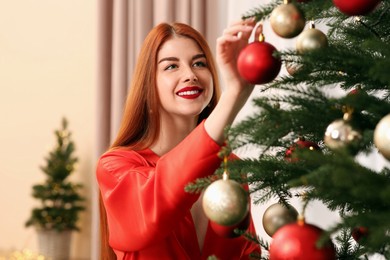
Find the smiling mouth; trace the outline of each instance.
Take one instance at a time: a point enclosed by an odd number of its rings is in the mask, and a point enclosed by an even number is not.
[[[177,94],[180,96],[186,96],[199,94],[202,92],[199,90],[190,90],[192,91],[188,91],[180,92]]]
[[[181,91],[177,92],[177,95],[183,98],[190,99],[194,99],[200,96],[203,91],[202,89],[197,88],[195,89],[184,89]]]

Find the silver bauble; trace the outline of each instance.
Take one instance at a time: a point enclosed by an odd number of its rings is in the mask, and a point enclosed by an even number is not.
[[[313,27],[305,30],[297,37],[296,46],[298,53],[303,53],[317,49],[323,48],[328,46],[328,42],[327,37],[323,32]]]
[[[207,187],[204,193],[202,203],[203,208],[206,215],[210,220],[220,225],[229,226],[234,225],[241,222],[247,215],[249,211],[249,201],[247,192],[243,188],[238,182],[228,179],[222,179],[214,182]]]
[[[272,237],[275,232],[281,227],[287,224],[291,223],[296,222],[298,217],[298,213],[296,209],[290,205],[287,206],[281,203],[275,203],[268,207],[264,213],[262,221],[264,229],[267,234]]]
[[[382,155],[388,160],[390,160],[390,114],[388,114],[379,121],[374,131],[374,143],[377,148]]]

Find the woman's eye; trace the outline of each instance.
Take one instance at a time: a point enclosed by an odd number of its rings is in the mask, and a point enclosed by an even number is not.
[[[196,62],[192,65],[195,67],[207,67],[207,66],[206,62],[200,61]]]
[[[167,66],[166,65],[165,70],[169,70],[174,69],[178,67],[176,64],[171,64]]]

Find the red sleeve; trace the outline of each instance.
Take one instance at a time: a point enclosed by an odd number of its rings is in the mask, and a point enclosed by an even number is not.
[[[148,166],[144,158],[134,151],[112,151],[105,154],[99,160],[96,173],[99,186],[106,209],[110,234],[110,245],[117,250],[126,251],[138,251],[167,236],[173,228],[183,217],[200,195],[185,192],[185,186],[196,179],[210,175],[219,167],[221,161],[218,155],[220,147],[206,132],[202,123],[186,138],[177,146],[158,160],[156,167]]]
[[[258,253],[256,254],[261,255],[261,247],[257,243],[247,240],[246,239],[245,246],[243,249],[241,258],[239,259],[253,259],[251,256],[251,254]],[[248,232],[252,235],[256,235],[256,232],[254,224],[252,218],[251,219],[250,225],[247,231]]]

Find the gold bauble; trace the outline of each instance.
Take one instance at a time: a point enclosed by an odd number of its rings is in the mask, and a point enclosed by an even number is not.
[[[262,221],[264,229],[267,234],[272,237],[275,232],[281,227],[287,224],[296,222],[298,217],[298,213],[296,209],[290,205],[285,205],[281,203],[275,203],[268,207],[264,213]]]
[[[208,186],[204,193],[203,198],[202,205],[205,213],[208,218],[212,221],[220,225],[226,226],[230,226],[239,223],[246,217],[249,210],[249,205],[248,194],[238,182],[228,179],[222,179],[214,182]]]
[[[328,41],[326,35],[321,31],[313,27],[303,31],[297,38],[296,44],[296,48],[299,53],[303,53],[317,49],[324,48],[328,46]]]
[[[390,114],[388,114],[380,120],[376,127],[374,131],[374,143],[377,148],[382,155],[388,160],[390,160]]]
[[[349,144],[361,138],[361,137],[360,133],[353,129],[352,127],[346,120],[342,119],[338,119],[331,123],[327,128],[325,132],[324,141],[327,146],[331,149],[338,149],[344,147]]]
[[[274,32],[279,36],[285,38],[292,38],[296,36],[301,33],[305,26],[306,21],[302,12],[295,4],[290,3],[286,3],[280,5],[273,10],[270,16],[270,24]]]

